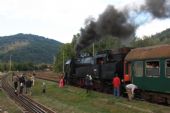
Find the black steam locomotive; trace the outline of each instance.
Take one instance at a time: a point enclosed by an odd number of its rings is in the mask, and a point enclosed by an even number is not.
[[[124,59],[126,55],[130,50],[130,48],[124,47],[126,48],[121,48],[114,50],[107,50],[98,52],[95,56],[91,56],[86,54],[82,55],[79,57],[75,59],[71,59],[66,62],[65,65],[65,76],[67,79],[69,83],[69,84],[76,85],[83,87],[85,86],[85,81],[84,83],[85,77],[88,73],[89,74],[92,76],[93,80],[93,89],[102,91],[107,92],[111,92],[112,90],[112,80],[116,72],[118,74],[121,79],[123,79],[124,71]]]

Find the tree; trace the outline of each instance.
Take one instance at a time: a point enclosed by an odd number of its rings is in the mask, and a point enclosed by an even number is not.
[[[162,43],[159,38],[151,37],[144,36],[143,39],[136,38],[131,44],[132,44],[132,47],[142,47],[151,46],[155,45],[160,44]]]
[[[100,40],[96,40],[94,43],[94,49],[95,53],[99,51],[106,50],[107,49],[111,49],[118,48],[122,47],[121,43],[119,39],[108,35],[109,36],[106,36]],[[83,52],[85,52],[92,53],[93,49],[93,45],[90,45],[90,46],[84,49]]]
[[[63,70],[63,66],[66,61],[67,60],[71,58],[74,58],[75,56],[75,54],[74,45],[69,43],[67,43],[65,44],[60,47],[60,51],[59,52],[56,56],[55,62],[53,68],[54,66],[54,71],[58,72],[62,72]]]

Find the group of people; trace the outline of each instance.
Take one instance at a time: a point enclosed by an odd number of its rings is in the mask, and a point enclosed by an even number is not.
[[[114,77],[113,78],[112,82],[113,88],[113,92],[114,96],[120,96],[121,81],[117,73],[116,73]],[[137,90],[137,86],[136,85],[131,83],[127,83],[125,86],[126,91],[128,98],[128,100],[132,100],[134,97],[134,92],[136,88]],[[93,86],[92,77],[91,75],[87,74],[85,78],[85,84],[87,94],[90,90],[91,90]]]
[[[121,81],[117,73],[116,73],[114,77],[113,78],[112,82],[113,88],[113,92],[114,96],[120,96],[120,93]],[[137,86],[136,85],[131,83],[127,83],[125,86],[126,91],[128,98],[128,100],[132,100],[134,97],[134,92],[136,88],[137,90]],[[87,74],[85,78],[85,84],[87,94],[90,90],[91,90],[93,86],[92,77],[91,75]]]
[[[112,82],[113,88],[113,94],[116,96],[120,96],[120,92],[121,82],[120,77],[119,79],[117,72],[113,78]],[[128,100],[132,100],[134,97],[134,90],[138,88],[137,87],[135,84],[130,83],[125,85],[126,92],[128,96]]]
[[[28,92],[31,96],[31,88],[34,84],[34,76],[32,75],[31,77],[27,76],[23,73],[19,75],[14,73],[12,74],[12,78],[14,86],[15,94],[18,95],[18,93],[21,94],[24,92],[24,88],[25,90],[26,95]]]
[[[85,78],[84,84],[86,88],[86,92],[89,93],[89,92],[92,88],[93,84],[92,80],[92,76],[88,74],[87,74]],[[67,81],[64,75],[65,74],[60,74],[59,78],[60,78],[58,86],[59,88],[63,88],[65,85],[66,83],[67,85]]]
[[[14,85],[15,91],[15,93],[17,93],[18,85],[19,82],[19,93],[21,94],[23,93],[23,89],[25,85],[26,87],[26,94],[28,91],[31,92],[31,88],[34,84],[34,75],[29,78],[25,79],[25,75],[24,77],[22,73],[20,76],[16,75],[13,76]],[[120,93],[121,81],[117,73],[116,73],[112,80],[113,90],[114,97],[115,96],[120,96]],[[128,83],[130,84],[126,84],[125,88],[126,90],[127,96],[128,94],[128,99],[131,100],[133,99],[134,95],[134,90],[138,88],[137,87],[135,84]],[[85,79],[84,83],[86,88],[86,92],[89,93],[90,89],[91,90],[93,86],[93,79],[91,75],[89,74],[87,74],[85,78]],[[65,79],[64,74],[61,74],[60,76],[60,80],[58,85],[59,85],[60,88],[64,87],[65,83],[66,83]],[[42,90],[43,88],[42,93],[45,93],[46,91],[46,85],[44,81],[43,83],[42,88]]]

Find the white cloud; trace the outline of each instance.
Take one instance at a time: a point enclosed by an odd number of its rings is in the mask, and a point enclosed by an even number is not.
[[[160,32],[167,29],[168,28],[170,28],[170,19],[166,19],[162,20],[158,19],[156,19],[152,20],[152,21],[141,26],[137,29],[136,33],[137,37],[141,37],[142,38],[144,36],[150,36]]]
[[[99,13],[103,11],[106,6],[107,5],[97,0],[68,0],[16,0],[0,0],[0,34],[1,36],[6,35],[14,34],[22,32],[23,33],[33,33],[51,38],[53,38],[62,42],[70,42],[72,38],[73,35],[79,32],[80,27],[82,27],[85,19],[89,16],[91,15],[95,17],[97,17]]]
[[[30,33],[39,35],[54,39],[63,42],[71,42],[72,38],[73,35],[79,32],[80,28],[83,27],[85,19],[90,16],[97,18],[99,14],[101,14],[107,6],[107,5],[111,4],[116,6],[116,8],[121,8],[126,5],[135,2],[139,4],[143,4],[143,0],[137,0],[139,1],[133,0],[0,0],[0,36],[16,34],[17,33]],[[142,29],[143,28],[139,28],[138,30]]]

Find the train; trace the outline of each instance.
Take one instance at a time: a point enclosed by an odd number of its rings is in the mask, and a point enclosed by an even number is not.
[[[98,52],[93,56],[85,54],[73,59],[69,59],[65,64],[65,75],[69,84],[77,85],[81,87],[85,87],[85,77],[88,73],[92,76],[94,85],[93,84],[93,89],[99,91],[107,92],[108,93],[112,93],[112,80],[116,72],[121,80],[121,94],[126,96],[125,85],[131,83],[132,83],[138,86],[138,90],[137,92],[140,97],[146,100],[153,102],[170,104],[170,86],[170,72],[170,45],[165,44],[163,45],[159,45],[147,47],[137,48],[133,48],[127,47],[110,50],[106,50]]]
[[[168,106],[170,103],[170,58],[170,45],[166,44],[162,45],[159,45],[148,47],[139,48],[133,49],[126,55],[124,64],[126,68],[125,71],[125,75],[129,75],[131,79],[130,81],[138,86],[141,91],[142,98],[143,98],[152,102],[163,103],[167,104]]]

